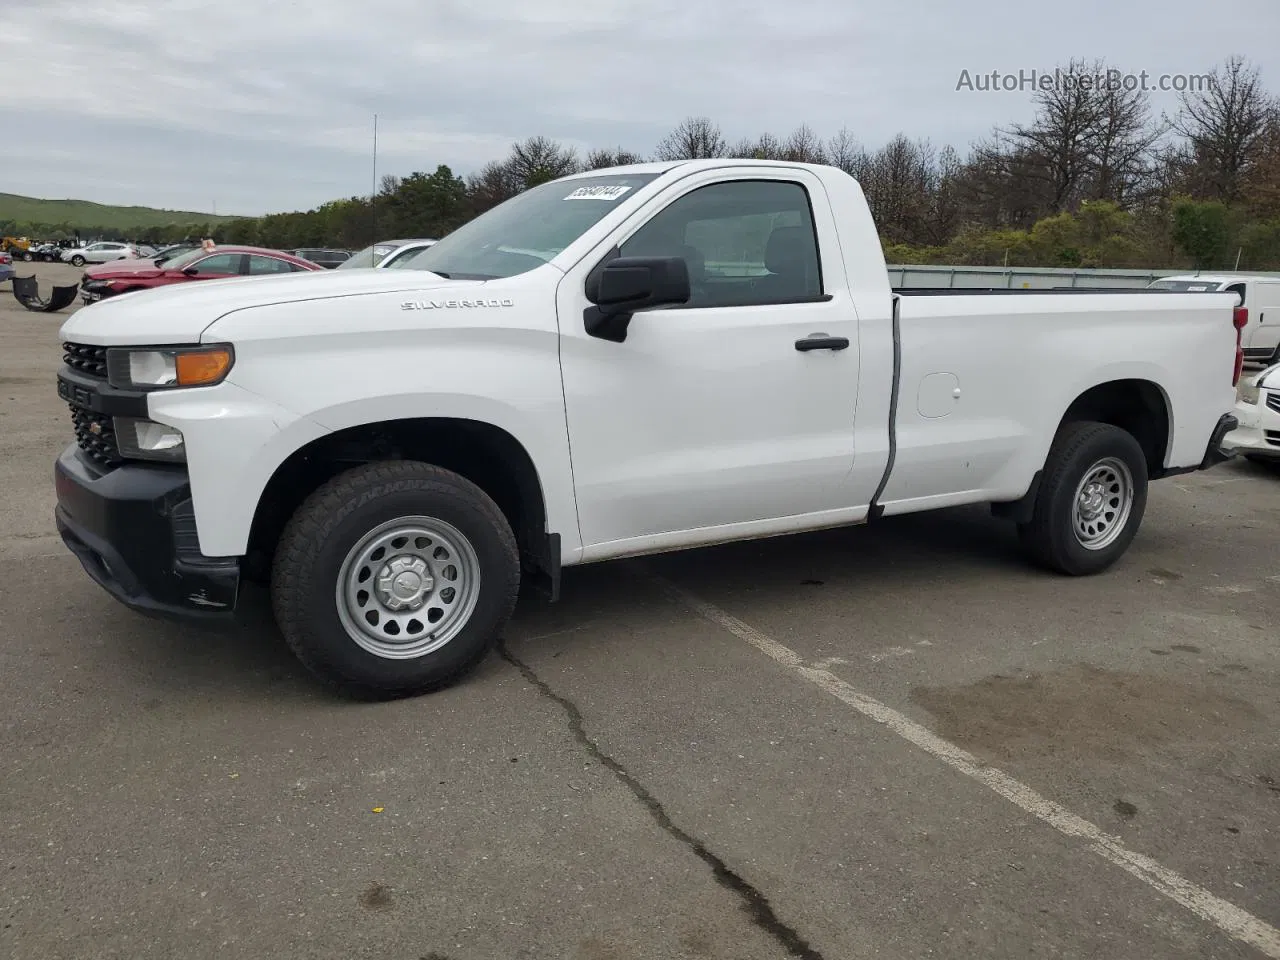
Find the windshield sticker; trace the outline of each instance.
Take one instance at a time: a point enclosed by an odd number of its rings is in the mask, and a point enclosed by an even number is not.
[[[619,198],[632,188],[628,186],[594,186],[592,187],[580,187],[562,199],[567,200],[602,200],[611,202]]]

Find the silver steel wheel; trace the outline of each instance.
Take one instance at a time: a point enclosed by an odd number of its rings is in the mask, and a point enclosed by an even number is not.
[[[1072,525],[1077,541],[1088,550],[1103,550],[1122,534],[1131,513],[1134,497],[1134,482],[1129,468],[1120,458],[1108,457],[1097,462],[1086,472],[1077,489],[1072,505]]]
[[[351,548],[340,569],[336,586],[336,602],[340,620],[353,641],[369,653],[388,659],[413,659],[432,653],[447,644],[465,627],[475,609],[481,580],[480,563],[473,545],[458,529],[440,519],[425,517],[403,517],[378,525]]]

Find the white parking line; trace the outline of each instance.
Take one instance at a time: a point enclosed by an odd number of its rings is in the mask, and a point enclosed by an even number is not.
[[[794,651],[714,605],[641,566],[643,573],[676,599],[707,620],[719,626],[844,703],[991,790],[1068,837],[1083,839],[1090,851],[1126,871],[1236,939],[1256,948],[1269,958],[1280,960],[1280,930],[1222,899],[1148,857],[1125,847],[1119,838],[1110,835],[998,769],[988,765],[881,702],[863,694],[826,669],[808,664]]]

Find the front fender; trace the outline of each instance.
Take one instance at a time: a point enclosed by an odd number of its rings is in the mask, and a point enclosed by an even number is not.
[[[331,431],[312,420],[298,415],[275,402],[228,382],[216,387],[193,391],[153,392],[148,399],[150,418],[183,431],[195,519],[201,552],[208,557],[239,557],[245,554],[256,507],[269,478],[292,453]]]

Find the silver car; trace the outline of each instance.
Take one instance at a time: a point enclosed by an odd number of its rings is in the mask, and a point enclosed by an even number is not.
[[[77,267],[83,266],[88,263],[104,263],[121,259],[139,257],[137,249],[129,244],[118,242],[101,241],[84,246],[66,249],[61,252],[61,260]]]

